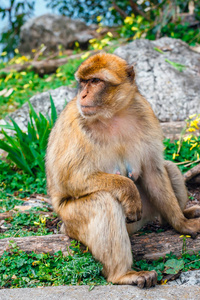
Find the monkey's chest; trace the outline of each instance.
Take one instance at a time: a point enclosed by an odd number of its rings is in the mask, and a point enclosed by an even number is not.
[[[104,162],[101,165],[101,171],[112,174],[115,174],[125,176],[135,181],[137,180],[141,172],[141,165],[140,160],[138,160],[134,159],[134,155],[129,157],[130,156],[121,156],[116,153],[113,152],[112,155],[107,155],[105,154],[104,158],[105,158]]]

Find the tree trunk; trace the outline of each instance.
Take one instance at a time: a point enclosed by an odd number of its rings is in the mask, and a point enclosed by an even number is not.
[[[172,230],[168,230],[160,233],[152,233],[146,234],[141,236],[137,233],[131,236],[131,245],[134,257],[134,259],[138,260],[143,259],[154,260],[164,256],[168,253],[172,252],[178,256],[182,253],[183,241],[179,234]],[[34,236],[19,238],[6,238],[0,240],[0,255],[2,255],[5,250],[9,250],[9,241],[13,241],[22,250],[28,252],[34,251],[38,253],[48,252],[52,254],[60,250],[66,255],[68,252],[68,246],[70,246],[71,239],[67,236],[62,234],[57,235],[39,236]],[[200,236],[198,236],[197,239],[186,238],[186,249],[188,253],[191,253],[200,251]],[[84,245],[82,249],[85,249]]]

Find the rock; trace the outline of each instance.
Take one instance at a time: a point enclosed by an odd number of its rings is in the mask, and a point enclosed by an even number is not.
[[[168,282],[168,285],[185,285],[190,286],[195,285],[200,286],[200,270],[196,270],[192,271],[189,271],[181,273],[179,278],[173,281]]]
[[[63,86],[54,90],[50,90],[37,95],[31,97],[30,101],[32,105],[37,113],[40,112],[44,115],[50,115],[51,108],[50,99],[50,95],[52,96],[58,115],[62,111],[66,104],[74,97],[76,93],[76,89],[65,86]],[[29,107],[28,103],[25,103],[22,107],[13,113],[9,114],[5,119],[7,122],[11,118],[15,120],[15,121],[22,130],[26,131],[27,129],[27,125],[29,113]],[[1,120],[0,122],[3,126],[4,122],[5,121]]]
[[[31,49],[37,49],[42,43],[47,47],[47,51],[53,51],[57,50],[59,45],[62,45],[65,49],[72,48],[77,40],[81,48],[87,49],[88,41],[94,37],[90,28],[83,21],[79,20],[74,20],[69,18],[65,16],[50,14],[46,14],[29,20],[21,27],[20,36],[20,42],[19,47],[20,53],[31,53]]]
[[[181,40],[169,38],[165,37],[155,41],[152,41],[144,39],[139,39],[132,42],[115,50],[115,53],[124,59],[130,64],[134,65],[136,72],[136,80],[140,90],[150,103],[155,113],[161,122],[172,121],[180,121],[186,119],[189,115],[200,112],[200,54],[191,50],[189,46]],[[178,63],[184,66],[182,72],[169,63],[171,62]],[[163,53],[157,52],[159,48]]]

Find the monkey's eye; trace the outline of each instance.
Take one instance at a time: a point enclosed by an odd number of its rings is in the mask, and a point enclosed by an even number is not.
[[[101,81],[99,78],[93,78],[92,80],[91,78],[91,83],[97,83]]]

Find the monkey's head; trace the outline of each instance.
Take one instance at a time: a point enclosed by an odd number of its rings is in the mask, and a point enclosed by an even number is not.
[[[124,109],[132,101],[134,91],[135,93],[136,87],[134,80],[135,74],[132,66],[128,65],[126,61],[115,55],[111,54],[99,53],[89,58],[84,62],[80,66],[75,74],[75,76],[79,84],[79,91],[77,97],[77,105],[82,116],[86,118],[110,118],[119,111]]]

